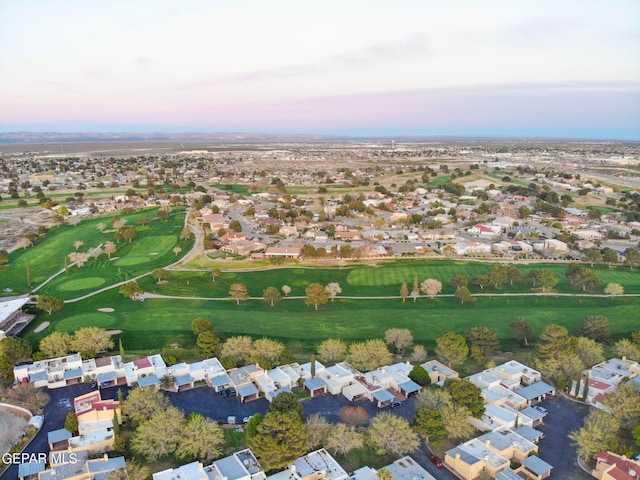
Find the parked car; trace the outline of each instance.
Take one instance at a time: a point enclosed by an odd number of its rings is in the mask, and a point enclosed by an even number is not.
[[[236,392],[235,388],[231,387],[229,387],[226,391],[228,395],[229,396],[233,397],[236,396]]]
[[[391,403],[390,406],[392,409],[397,408],[402,406],[402,403],[398,401],[395,401]]]
[[[98,387],[98,385],[96,381],[92,381],[90,384],[90,388],[93,389],[97,389]]]
[[[430,455],[429,460],[438,468],[442,468],[443,466],[443,464],[441,460],[438,456],[432,455]]]
[[[548,412],[549,411],[545,408],[539,405],[535,405],[537,406],[532,407],[544,414],[547,414]]]
[[[222,390],[218,393],[224,398],[225,398],[229,396],[228,392],[226,391],[228,390]]]

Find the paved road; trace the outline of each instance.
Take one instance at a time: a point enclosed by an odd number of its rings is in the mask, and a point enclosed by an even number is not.
[[[543,426],[535,427],[545,433],[545,437],[540,443],[539,456],[554,467],[552,474],[554,478],[577,480],[588,480],[593,478],[577,465],[577,455],[575,447],[571,446],[571,442],[567,436],[570,432],[579,428],[583,425],[584,419],[593,407],[571,401],[561,396],[557,396],[541,403],[549,411]]]

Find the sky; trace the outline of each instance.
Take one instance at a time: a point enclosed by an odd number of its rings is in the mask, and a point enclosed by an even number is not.
[[[514,137],[547,137],[640,140],[640,0],[448,0],[307,0],[173,0],[0,0],[0,132],[25,131],[87,132],[245,132],[334,134],[360,136],[442,135]]]

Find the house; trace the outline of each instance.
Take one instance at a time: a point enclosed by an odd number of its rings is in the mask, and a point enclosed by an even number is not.
[[[316,373],[316,377],[322,380],[325,384],[328,392],[335,395],[341,393],[344,387],[353,383],[354,383],[355,379],[354,369],[344,361],[331,367],[325,369]],[[356,372],[361,375],[357,370]]]
[[[528,407],[527,399],[507,388],[501,385],[495,385],[493,386],[482,389],[482,395],[486,403],[498,406],[502,405],[506,405],[516,410],[521,410]]]
[[[289,247],[268,247],[265,251],[265,257],[270,258],[277,257],[293,259],[298,259],[302,252],[302,246],[298,245],[293,245]]]
[[[531,456],[522,460],[522,466],[517,470],[526,472],[528,477],[534,480],[542,480],[549,477],[551,474],[552,466],[537,456],[532,454]]]
[[[104,387],[116,385],[122,385],[126,384],[126,373],[120,354],[113,356],[94,359],[90,359],[83,361],[82,368],[84,375],[91,377],[92,380],[96,381],[99,387]]]
[[[22,311],[22,307],[30,300],[26,297],[25,298],[3,301],[0,305],[0,339],[10,335],[16,335],[22,331],[31,321],[36,315],[30,315]]]
[[[555,254],[564,253],[568,251],[568,246],[566,243],[556,239],[545,239],[542,245],[542,252],[547,253]]]
[[[362,235],[357,231],[338,231],[336,230],[334,234],[334,239],[340,241],[345,241],[349,242],[362,240]]]
[[[94,421],[99,421],[107,419],[117,421],[121,424],[121,411],[119,402],[111,399],[106,400],[102,400],[100,391],[93,391],[86,394],[74,398],[74,411],[79,423]]]
[[[54,465],[52,464],[50,469],[40,471],[37,475],[38,480],[88,480],[112,478],[112,473],[114,478],[123,478],[126,474],[125,457],[108,457],[106,454],[99,458],[93,459],[89,459],[87,454],[82,454],[82,452],[78,452],[72,457],[68,457],[64,463]],[[25,478],[20,474],[25,472],[19,472],[20,478]]]
[[[311,452],[297,459],[284,470],[268,477],[268,480],[345,480],[349,479],[349,475],[323,447],[322,449]]]
[[[14,367],[14,376],[17,381],[23,383],[31,383],[36,387],[58,388],[79,383],[83,381],[84,375],[82,368],[83,362],[79,353],[61,357],[38,361],[28,364]]]
[[[477,440],[482,442],[494,451],[505,458],[521,463],[528,457],[538,451],[538,446],[511,430],[499,430],[501,431],[490,432],[477,437]]]
[[[620,455],[610,452],[601,452],[594,456],[597,463],[595,468],[591,473],[597,480],[640,480],[640,461],[626,458],[624,455]]]
[[[257,364],[255,364],[229,370],[228,374],[231,381],[231,386],[236,390],[238,397],[242,403],[259,399],[259,391],[255,384],[254,384],[256,377],[264,373],[264,370]]]
[[[265,394],[265,398],[271,402],[282,391],[288,391],[296,385],[300,377],[293,369],[288,368],[275,367],[275,368],[256,376],[255,381],[256,386]]]
[[[157,380],[163,376],[166,372],[166,365],[161,355],[160,354],[150,355],[150,356],[132,361],[124,364],[126,380],[128,386],[132,386],[137,385],[141,386],[157,385],[157,382],[153,381],[153,379]],[[147,377],[151,377],[151,381],[140,381]]]
[[[495,452],[482,442],[476,439],[472,440],[446,451],[445,456],[444,463],[460,477],[465,480],[472,480],[479,477],[483,471],[491,477],[495,477],[500,472],[510,467],[510,461]]]
[[[523,385],[530,385],[541,380],[541,373],[514,360],[483,371],[465,378],[477,386],[482,389],[494,386],[502,385],[507,388],[514,391],[519,389]]]
[[[304,388],[308,391],[310,396],[313,397],[321,395],[327,392],[327,385],[319,378],[311,378],[304,381]]]
[[[378,480],[378,473],[382,470],[386,470],[390,472],[394,480],[411,480],[415,479],[426,480],[435,480],[435,478],[409,456],[405,456],[382,468],[377,471],[368,466],[362,467],[353,472],[351,476],[351,480]]]
[[[612,392],[618,384],[640,377],[640,363],[622,358],[623,359],[613,358],[596,365],[590,369],[585,370],[582,384],[588,377],[589,387],[586,401],[601,409],[603,405],[601,401],[606,394]]]
[[[448,379],[459,379],[459,374],[455,371],[436,360],[431,360],[421,365],[429,374],[432,384],[436,384],[441,383]]]

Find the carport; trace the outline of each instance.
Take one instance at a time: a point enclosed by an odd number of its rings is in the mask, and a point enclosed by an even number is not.
[[[174,381],[174,385],[178,391],[186,390],[194,387],[195,379],[189,374],[179,375],[179,376],[175,377]]]
[[[401,393],[407,397],[409,397],[416,394],[420,391],[422,387],[415,382],[410,380],[399,385],[399,389]]]
[[[160,385],[160,381],[156,375],[152,374],[144,377],[139,377],[137,382],[139,387],[144,388],[146,387],[153,386],[157,389]]]
[[[342,392],[345,397],[350,401],[355,401],[360,400],[364,398],[368,398],[368,391],[365,386],[358,382],[356,382],[345,387]]]
[[[313,397],[321,395],[326,393],[326,386],[322,380],[318,378],[315,378],[304,381],[304,388],[309,391],[310,396]]]
[[[101,373],[97,375],[97,380],[96,380],[99,387],[102,387],[111,386],[112,383],[115,384],[117,380],[117,375],[115,371],[110,372],[102,373]]]
[[[219,392],[225,389],[229,388],[231,381],[230,377],[226,373],[209,379],[209,382],[216,392]]]
[[[391,404],[391,402],[395,399],[395,395],[393,395],[390,391],[381,389],[374,392],[372,394],[375,402],[380,409]]]
[[[82,368],[75,368],[77,369],[65,370],[63,376],[67,386],[75,384],[80,383],[83,376]]]
[[[249,384],[238,388],[237,392],[240,399],[241,403],[243,403],[259,399],[259,391],[254,384]]]

